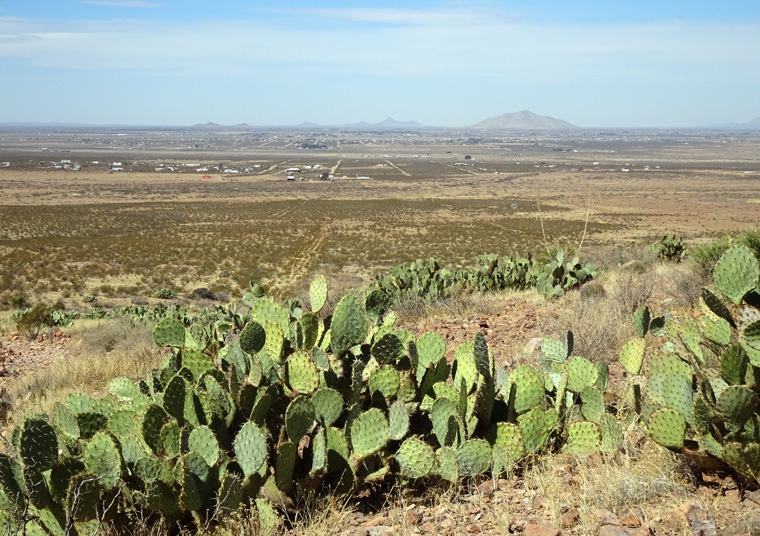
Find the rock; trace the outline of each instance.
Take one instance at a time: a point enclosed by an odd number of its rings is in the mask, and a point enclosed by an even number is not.
[[[532,503],[532,507],[536,509],[547,509],[549,502],[545,496],[538,494],[533,499]]]
[[[479,493],[485,497],[489,498],[492,497],[495,490],[495,482],[492,480],[487,480],[479,485],[477,488]]]
[[[525,526],[525,536],[560,536],[562,533],[558,530],[548,526],[542,525],[533,524],[529,524]]]
[[[692,525],[694,521],[705,521],[710,518],[709,513],[697,505],[691,502],[686,502],[677,509],[683,515],[686,520],[687,524]]]
[[[652,530],[649,525],[645,524],[644,524],[635,531],[632,535],[633,536],[651,536],[654,534]]]
[[[538,350],[542,346],[543,342],[543,338],[539,337],[535,337],[528,341],[523,350],[523,352],[528,356],[530,356]]]
[[[599,509],[595,514],[595,518],[601,526],[607,525],[611,525],[615,526],[619,525],[619,521],[615,514],[607,510]]]
[[[619,520],[620,525],[626,527],[641,527],[641,519],[635,514],[630,512],[625,515]]]
[[[423,514],[412,509],[405,511],[404,517],[405,525],[409,527],[414,526],[420,523],[423,518]]]
[[[469,533],[476,534],[481,532],[481,529],[475,524],[471,524],[466,527],[467,532]]]
[[[745,498],[759,505],[760,505],[760,490],[755,490],[751,491],[745,491]]]
[[[577,523],[579,519],[579,511],[575,508],[569,508],[566,512],[561,515],[560,522],[562,528],[564,529],[573,527]]]
[[[391,536],[393,532],[393,528],[386,526],[375,526],[371,527],[361,527],[355,532],[355,536]]]
[[[710,519],[705,521],[695,520],[694,521],[691,526],[692,528],[691,536],[717,536],[718,534],[717,524],[714,519]]]
[[[611,525],[603,525],[600,530],[600,536],[631,536],[625,531],[617,526]]]

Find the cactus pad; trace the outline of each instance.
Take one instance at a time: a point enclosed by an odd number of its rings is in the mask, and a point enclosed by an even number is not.
[[[757,261],[750,250],[744,246],[734,246],[726,251],[715,265],[713,275],[716,285],[721,292],[735,304],[739,304],[746,293],[757,287],[760,279],[760,272]]]
[[[28,417],[22,422],[19,443],[19,453],[21,458],[26,466],[32,467],[41,472],[45,471],[52,468],[58,460],[58,442],[54,428],[43,419],[32,417]]]
[[[327,427],[331,426],[339,418],[343,411],[344,402],[342,397],[338,391],[326,387],[315,392],[311,399],[314,406],[315,417],[323,426]]]
[[[456,451],[450,447],[445,446],[440,448],[436,452],[436,459],[435,470],[441,478],[450,482],[456,482],[459,478],[459,469]]]
[[[492,453],[491,445],[485,440],[481,439],[471,439],[462,443],[456,450],[456,456],[458,464],[459,474],[462,476],[472,476],[484,473],[489,470],[491,465]]]
[[[320,274],[315,277],[310,286],[309,296],[310,298],[311,308],[314,313],[318,313],[323,307],[327,298],[327,287],[325,277]]]
[[[651,320],[651,315],[648,307],[638,309],[633,316],[633,325],[636,330],[639,337],[642,338],[645,336],[649,329],[649,325]]]
[[[601,441],[601,433],[599,428],[594,422],[576,422],[569,424],[567,430],[568,436],[565,444],[563,450],[570,453],[580,455],[592,453],[599,449]]]
[[[371,349],[372,356],[381,364],[391,364],[397,362],[405,353],[405,347],[399,337],[393,333],[387,333],[376,340]]]
[[[444,357],[446,349],[445,342],[441,336],[433,332],[428,332],[421,336],[416,342],[416,346],[418,358],[418,367],[423,368],[427,368],[429,364],[437,363]]]
[[[377,452],[386,445],[389,439],[389,424],[382,411],[377,408],[372,408],[357,417],[353,422],[351,426],[351,441],[355,455],[361,460]]]
[[[647,371],[650,376],[653,376],[661,374],[680,375],[691,380],[693,374],[691,366],[688,362],[684,361],[675,354],[660,351],[649,356],[647,364]]]
[[[752,390],[742,385],[732,385],[723,390],[717,398],[716,406],[718,411],[723,415],[730,426],[734,429],[740,429],[748,421],[759,405],[758,397]]]
[[[643,338],[637,338],[629,341],[625,344],[620,354],[620,363],[629,375],[638,375],[641,371],[644,357],[645,341]]]
[[[170,346],[176,348],[184,347],[186,334],[185,329],[180,320],[168,317],[160,321],[155,327],[153,331],[153,338],[155,343],[159,346]]]
[[[396,395],[400,385],[400,376],[396,369],[389,365],[386,365],[375,370],[370,374],[368,384],[370,394],[376,392],[380,392],[385,399],[389,400]]]
[[[389,439],[397,441],[403,439],[409,429],[409,415],[405,403],[400,400],[396,400],[391,406],[389,410]]]
[[[109,385],[109,392],[118,398],[122,401],[128,401],[135,397],[139,392],[139,388],[128,378],[121,377],[119,378],[114,378]]]
[[[595,386],[588,386],[580,393],[580,397],[583,403],[581,409],[584,418],[596,424],[600,424],[604,413],[604,403],[602,394]]]
[[[200,454],[203,459],[208,466],[213,467],[218,461],[220,454],[219,444],[216,437],[210,428],[206,426],[200,426],[192,430],[188,437],[188,448]]]
[[[265,435],[257,425],[251,422],[247,422],[240,430],[234,440],[233,449],[237,458],[238,463],[247,478],[256,473],[265,461],[267,456],[267,445]]]
[[[285,413],[285,427],[288,436],[293,442],[298,443],[304,435],[306,435],[314,423],[315,417],[315,409],[314,405],[310,399],[303,396],[299,396],[291,401]]]
[[[291,389],[300,394],[309,394],[315,391],[319,385],[319,372],[309,353],[303,350],[299,350],[290,355],[287,360],[288,383]]]
[[[543,401],[545,394],[544,380],[539,372],[531,367],[520,366],[510,375],[510,379],[514,386],[515,391],[514,400],[514,407],[515,411],[518,415],[526,412],[537,406]]]
[[[686,427],[686,422],[683,416],[676,410],[669,408],[662,408],[655,411],[650,417],[647,424],[653,439],[658,443],[664,447],[678,449],[683,447]]]
[[[746,374],[748,365],[748,361],[746,353],[740,345],[734,344],[725,348],[720,359],[720,371],[722,379],[729,385],[739,385],[745,383]]]
[[[748,324],[740,333],[739,341],[753,366],[760,368],[760,320]]]
[[[121,472],[121,458],[118,450],[112,438],[106,432],[97,432],[87,445],[84,452],[84,463],[87,470],[98,478],[99,485],[106,489],[111,489],[117,485],[119,481]]]
[[[239,340],[239,345],[242,350],[249,354],[255,354],[262,350],[266,342],[266,332],[263,326],[259,323],[255,321],[248,322],[240,333]]]
[[[332,319],[331,330],[331,344],[333,352],[340,355],[345,353],[352,347],[362,343],[367,335],[368,329],[367,321],[356,297],[349,295],[345,295],[341,300],[336,308],[335,312]]]
[[[396,453],[395,457],[402,475],[415,479],[424,477],[431,471],[434,465],[435,455],[432,448],[426,443],[414,437],[410,437],[404,441]]]
[[[567,389],[575,393],[580,393],[586,387],[595,384],[598,377],[599,371],[593,363],[584,357],[574,356],[567,361],[566,368],[568,375],[568,380]]]

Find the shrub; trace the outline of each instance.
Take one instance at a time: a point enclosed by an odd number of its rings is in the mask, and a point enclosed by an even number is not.
[[[16,328],[18,332],[24,334],[31,340],[36,339],[41,331],[45,326],[49,327],[53,325],[52,312],[50,308],[43,305],[38,305],[17,315],[16,320]]]
[[[88,295],[83,298],[83,302],[86,303],[94,303],[97,301],[97,297],[92,295]]]
[[[177,294],[174,290],[165,287],[153,293],[153,297],[161,299],[170,300],[179,299]]]
[[[16,295],[18,296],[14,296],[11,300],[11,306],[17,309],[21,309],[25,307],[27,303],[27,301],[25,297],[21,295]]]
[[[680,262],[684,259],[687,252],[682,239],[674,234],[670,236],[665,235],[658,246],[658,257],[661,261]]]

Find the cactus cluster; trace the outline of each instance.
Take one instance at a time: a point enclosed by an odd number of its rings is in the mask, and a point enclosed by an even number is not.
[[[712,467],[722,462],[755,486],[760,483],[760,268],[750,250],[743,246],[736,246],[727,250],[716,264],[713,275],[715,286],[703,288],[700,300],[701,316],[668,316],[650,320],[649,310],[638,311],[633,318],[640,337],[629,342],[620,354],[621,364],[634,379],[634,395],[637,407],[653,439],[661,445],[685,453],[697,463]],[[657,344],[658,350],[647,352],[644,338],[648,331],[665,341]]]
[[[562,296],[566,292],[579,286],[597,276],[597,271],[593,264],[589,263],[582,266],[579,259],[576,255],[572,260],[565,262],[565,255],[563,250],[559,250],[553,259],[540,270],[536,277],[536,288],[539,293],[549,298],[558,297]]]
[[[137,383],[121,377],[111,382],[108,396],[98,400],[77,393],[55,407],[52,416],[29,415],[13,435],[14,453],[0,456],[0,518],[32,532],[56,534],[93,529],[104,523],[127,524],[134,518],[164,518],[172,523],[206,526],[225,511],[253,499],[264,517],[272,512],[261,496],[289,496],[295,500],[317,492],[349,493],[368,482],[390,479],[440,479],[448,481],[483,473],[501,474],[522,458],[555,447],[576,454],[615,448],[621,433],[615,419],[604,410],[607,368],[572,354],[572,334],[564,341],[544,340],[540,368],[523,365],[510,372],[497,368],[482,333],[447,356],[445,340],[433,332],[418,337],[395,326],[395,316],[375,291],[342,297],[331,317],[320,314],[327,297],[323,278],[317,278],[310,291],[311,311],[294,300],[282,306],[252,287],[246,298],[250,310],[242,314],[229,309],[204,323],[167,316],[156,325],[152,335],[157,344],[171,349],[162,366]]]
[[[676,262],[677,263],[682,261],[687,256],[687,251],[682,238],[674,234],[670,235],[665,235],[657,246],[657,251],[658,259],[662,261]]]
[[[512,253],[506,257],[500,258],[492,254],[480,256],[476,259],[476,265],[466,270],[451,270],[442,266],[441,260],[436,259],[418,260],[408,265],[401,265],[391,268],[387,273],[376,276],[376,281],[373,287],[382,291],[391,299],[400,299],[411,296],[429,299],[444,298],[466,291],[475,291],[484,292],[511,289],[522,290],[536,286],[540,293],[548,297],[556,297],[571,289],[575,288],[597,276],[596,268],[592,264],[581,265],[577,256],[569,262],[564,262],[564,252],[560,250],[548,264],[541,266],[529,257],[524,258]]]

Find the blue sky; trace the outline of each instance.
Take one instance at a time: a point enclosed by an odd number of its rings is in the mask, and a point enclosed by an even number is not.
[[[760,116],[760,1],[600,0],[431,1],[421,2],[129,0],[0,0],[0,122],[72,122],[98,124],[188,125],[210,121],[226,124],[285,125],[309,121],[328,124],[383,120],[387,117],[444,126],[468,125],[490,116],[526,109],[589,127],[691,126],[747,121]]]

